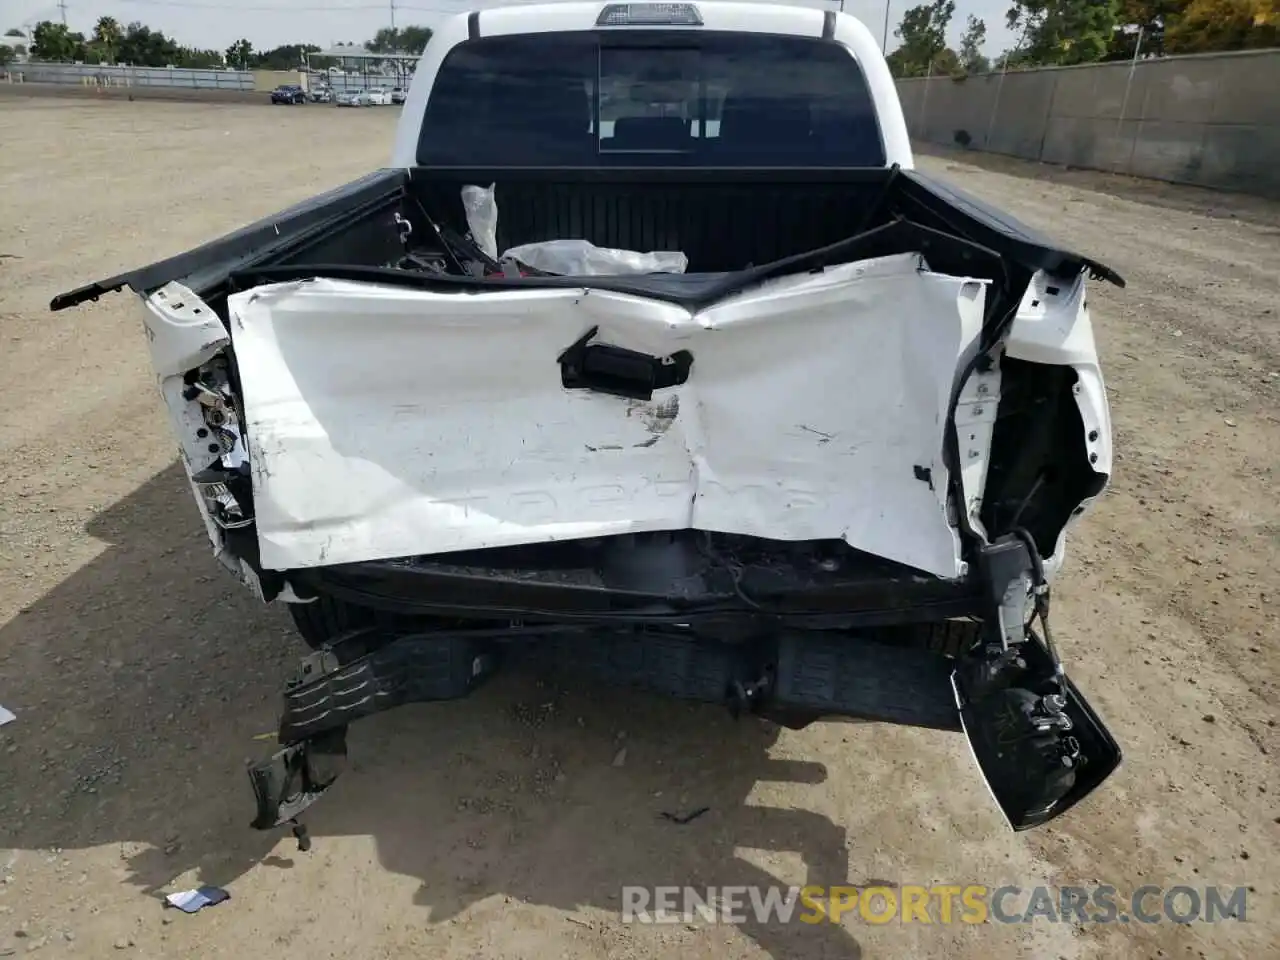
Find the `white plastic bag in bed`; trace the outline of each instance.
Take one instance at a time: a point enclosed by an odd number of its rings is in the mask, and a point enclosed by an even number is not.
[[[505,251],[502,259],[513,259],[541,271],[564,276],[631,275],[655,273],[684,273],[688,264],[687,256],[682,252],[665,251],[643,252],[598,247],[588,241],[580,239],[563,239],[526,244]]]
[[[492,184],[487,188],[471,185],[462,187],[461,196],[468,227],[476,243],[485,254],[496,260],[497,250],[496,234],[498,219],[498,212],[495,196],[496,184]]]

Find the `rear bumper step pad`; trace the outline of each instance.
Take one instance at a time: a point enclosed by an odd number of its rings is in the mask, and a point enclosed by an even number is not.
[[[727,704],[738,709],[790,711],[811,717],[845,716],[950,730],[961,729],[949,678],[952,661],[936,653],[844,635],[839,639],[811,633],[785,633],[765,641],[732,644],[657,633],[540,630],[527,632],[543,641],[533,645],[508,642],[526,631],[503,630],[385,636],[376,629],[355,631],[330,647],[306,657],[297,677],[287,686],[278,737],[284,749],[249,769],[259,810],[252,826],[263,830],[290,822],[328,790],[346,758],[345,729],[353,721],[410,703],[464,698],[496,672],[503,659],[514,655],[528,663],[548,665],[610,685],[633,687],[681,699]]]
[[[716,703],[730,702],[735,685],[754,684],[759,691],[755,702],[833,715],[959,731],[960,727],[950,680],[952,661],[938,654],[849,636],[828,637],[821,634],[785,633],[768,642],[729,644],[654,633],[571,633],[554,636],[531,648],[509,650],[487,631],[476,637],[467,633],[403,635],[342,667],[330,651],[313,654],[285,695],[285,708],[280,727],[280,743],[289,744],[408,703],[456,699],[467,695],[497,670],[504,653],[519,653],[521,661],[547,664],[610,685],[628,686],[682,699]]]

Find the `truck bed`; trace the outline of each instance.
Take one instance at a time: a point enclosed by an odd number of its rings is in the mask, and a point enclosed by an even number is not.
[[[620,169],[382,169],[179,255],[60,294],[51,301],[51,310],[64,309],[127,286],[143,295],[176,280],[216,307],[232,276],[276,267],[276,277],[313,274],[317,267],[381,271],[403,253],[394,218],[397,213],[413,222],[418,238],[431,232],[423,213],[457,229],[466,229],[460,196],[461,186],[495,184],[499,212],[498,251],[519,244],[558,238],[585,238],[599,245],[638,250],[677,249],[689,256],[688,277],[761,268],[855,239],[859,234],[903,222],[918,229],[911,237],[863,244],[860,257],[900,252],[903,240],[914,240],[936,270],[995,276],[1019,291],[1034,270],[1071,274],[1083,268],[1114,283],[1124,283],[1111,269],[1063,247],[998,210],[914,171],[895,169],[810,170]],[[643,285],[644,279],[593,278],[604,287]]]
[[[468,184],[494,185],[498,212],[497,250],[548,239],[584,238],[599,246],[641,251],[668,250],[683,252],[690,261],[685,275],[726,273],[769,265],[831,246],[898,221],[968,240],[994,253],[1012,256],[1016,267],[1074,272],[1083,264],[1107,275],[1109,271],[1053,244],[1016,221],[917,173],[894,169],[805,171],[706,170],[418,169],[407,171],[401,183],[392,186],[385,205],[359,211],[343,225],[320,231],[297,249],[262,258],[258,264],[282,266],[344,265],[378,267],[398,257],[400,244],[390,216],[397,212],[414,223],[415,238],[430,235],[426,216],[442,225],[466,231],[460,188]],[[994,257],[961,250],[939,238],[926,253],[934,269],[983,276],[995,271]],[[890,239],[883,249],[858,252],[863,256],[905,252]]]
[[[59,296],[51,306],[60,309],[127,285],[145,295],[175,280],[201,297],[227,323],[227,296],[266,283],[323,277],[339,281],[366,281],[440,293],[547,287],[603,289],[701,310],[771,278],[812,273],[836,265],[909,253],[922,255],[931,272],[988,281],[982,336],[987,341],[1011,318],[1035,270],[1068,277],[1084,269],[1115,282],[1124,282],[1104,266],[1063,249],[993,209],[918,174],[896,168],[843,170],[573,169],[410,169],[378,172],[184,254]],[[605,247],[682,250],[690,260],[687,274],[621,277],[470,277],[396,268],[405,251],[396,218],[412,223],[412,244],[429,252],[436,245],[434,225],[465,231],[460,189],[467,184],[495,185],[498,213],[498,249],[539,240],[581,237]],[[1057,419],[1043,419],[1038,446],[1029,446],[1018,412],[1060,403],[1071,387],[1060,370],[1029,365],[1024,372],[1012,360],[1004,388],[1012,401],[994,432],[993,466],[982,513],[990,521],[1002,510],[1017,511],[1046,556],[1054,551],[1056,534],[1093,479],[1087,473],[1039,479],[1061,443],[1077,443],[1080,429],[1074,405],[1063,401]],[[1035,503],[1026,504],[1028,492],[1038,483]]]

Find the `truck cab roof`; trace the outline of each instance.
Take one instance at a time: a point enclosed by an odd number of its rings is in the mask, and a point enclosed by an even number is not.
[[[492,97],[492,111],[506,118],[537,113],[540,104],[529,102],[530,79],[560,83],[563,113],[579,111],[579,91],[594,101],[591,120],[582,112],[583,133],[589,128],[598,146],[619,132],[608,101],[610,76],[591,76],[593,58],[584,45],[601,44],[611,52],[613,82],[638,79],[636,91],[658,90],[660,95],[642,110],[635,107],[642,93],[626,94],[633,106],[624,111],[628,137],[641,127],[641,113],[655,137],[661,124],[667,138],[647,141],[658,146],[676,141],[673,118],[678,117],[695,143],[705,147],[720,136],[720,111],[727,108],[725,76],[756,76],[763,88],[753,96],[758,104],[791,84],[792,91],[820,101],[812,110],[827,117],[827,130],[849,134],[849,118],[857,115],[861,140],[877,139],[876,149],[832,149],[826,141],[809,152],[815,166],[915,166],[897,92],[878,43],[862,22],[847,14],[786,5],[712,1],[691,3],[635,3],[579,2],[506,6],[460,14],[444,22],[423,51],[400,119],[391,165],[396,167],[473,165],[498,166],[618,165],[633,159],[653,167],[660,151],[687,165],[695,160],[684,149],[646,150],[648,156],[583,158],[569,150],[562,165],[553,152],[529,151],[526,164],[503,143],[488,150],[502,163],[469,152],[466,140],[454,141],[449,154],[423,147],[449,140],[429,115],[453,92],[456,100]],[[697,56],[689,55],[683,64],[674,52],[716,46],[728,67],[693,80]],[[674,80],[684,80],[690,90],[719,85],[715,104],[698,94],[661,96]],[[473,102],[467,114],[466,129],[481,132]],[[718,157],[701,154],[694,165],[718,166],[726,151]],[[778,117],[779,111],[760,110],[743,116]],[[780,132],[791,128],[772,119],[768,124]],[[794,161],[779,166],[804,165],[797,148]],[[775,165],[769,157],[761,155],[758,167]],[[580,75],[570,76],[574,62],[584,65]],[[743,154],[728,165],[743,166],[748,160]],[[546,138],[526,136],[521,143]],[[537,78],[518,75],[533,70]],[[785,145],[786,134],[774,139]]]
[[[475,15],[482,36],[581,30],[605,25],[623,29],[644,28],[765,32],[799,36],[820,36],[828,14],[820,9],[779,4],[713,1],[709,2],[667,3],[572,2],[500,6],[458,15],[463,21]]]

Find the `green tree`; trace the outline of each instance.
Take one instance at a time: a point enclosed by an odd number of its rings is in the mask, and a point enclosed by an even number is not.
[[[70,31],[65,25],[46,20],[36,24],[32,34],[32,42],[29,48],[32,60],[41,61],[69,62],[85,59],[85,39],[82,34]]]
[[[975,74],[990,72],[991,67],[990,60],[981,52],[986,40],[986,26],[984,21],[970,14],[967,19],[966,29],[961,38],[959,54],[960,63],[966,73]]]
[[[92,42],[102,54],[102,59],[108,63],[114,63],[117,52],[124,37],[124,33],[119,24],[113,17],[104,16],[99,18],[95,25],[92,36]]]
[[[409,26],[402,28],[387,27],[380,29],[366,45],[372,53],[402,53],[416,55],[421,54],[432,35],[432,29],[422,26]]]
[[[373,37],[366,45],[367,49],[375,53],[390,53],[398,51],[399,37],[399,29],[392,27],[385,27],[378,30]]]
[[[319,52],[320,47],[309,44],[288,44],[254,54],[252,60],[252,65],[257,68],[275,70],[289,70],[301,67],[305,62],[306,54]]]
[[[1157,56],[1165,54],[1164,36],[1167,28],[1190,4],[1191,0],[1119,0],[1117,7],[1117,22],[1110,41],[1108,51],[1104,59],[1131,59],[1134,55],[1140,32],[1142,53]]]
[[[958,69],[959,61],[955,53],[946,47],[946,33],[954,13],[955,5],[954,0],[933,0],[907,10],[894,34],[902,42],[887,58],[892,72],[899,77],[923,76],[930,72],[931,64],[933,73],[952,73]]]
[[[241,38],[226,49],[225,56],[226,65],[241,70],[247,70],[252,66],[254,52],[251,44],[246,38]]]
[[[162,67],[170,65],[178,65],[179,47],[177,43],[160,31],[151,29],[137,20],[128,24],[119,40],[114,53],[117,62],[140,66]]]
[[[1117,23],[1117,0],[1015,0],[1006,17],[1009,30],[1025,32],[1026,42],[1021,45],[1027,63],[1042,65],[1051,64],[1063,65],[1093,62],[1102,59],[1108,52]]]
[[[174,62],[176,66],[194,69],[219,69],[225,66],[223,53],[215,50],[203,50],[185,47],[179,47]]]
[[[432,31],[429,27],[419,26],[411,26],[402,28],[400,38],[400,51],[419,56],[425,48],[432,35]]]
[[[1168,52],[1183,53],[1263,48],[1280,45],[1280,3],[1275,0],[1191,0],[1182,11],[1171,17],[1165,33]]]
[[[5,67],[14,59],[15,53],[14,49],[7,45],[0,44],[0,67]]]

